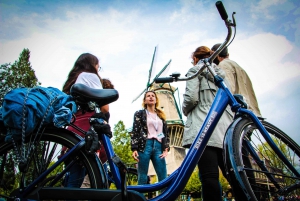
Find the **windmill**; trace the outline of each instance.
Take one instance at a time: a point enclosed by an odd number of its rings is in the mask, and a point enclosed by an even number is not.
[[[155,78],[158,78],[167,68],[170,64],[171,60],[166,64],[154,78],[152,82],[151,80],[152,72],[155,58],[157,47],[155,47],[149,72],[148,79],[146,87],[132,102],[136,101],[139,97],[143,95],[146,91],[150,90],[154,90],[158,97],[160,103],[159,107],[163,110],[166,116],[166,122],[167,122],[170,139],[170,151],[166,159],[167,165],[167,173],[170,174],[176,170],[181,164],[185,156],[185,148],[181,147],[182,141],[182,137],[184,129],[184,123],[183,123],[181,110],[180,110],[175,97],[175,94],[177,91],[179,103],[180,102],[179,95],[179,90],[168,83],[159,84],[155,83]],[[148,175],[155,175],[155,171],[151,163],[150,165]]]

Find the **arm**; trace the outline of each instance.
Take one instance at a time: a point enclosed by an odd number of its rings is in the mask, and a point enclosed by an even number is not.
[[[167,124],[164,120],[163,123],[163,132],[165,136],[165,139],[164,137],[163,142],[165,145],[163,152],[160,156],[160,158],[165,158],[167,156],[170,149],[170,148],[169,144],[170,140],[168,131]]]
[[[140,121],[142,117],[141,116],[140,112],[138,111],[136,111],[134,115],[134,119],[133,124],[131,135],[131,150],[133,151],[137,151],[138,149],[139,134],[141,129],[141,125]]]
[[[186,83],[186,87],[185,92],[183,96],[184,98],[182,106],[182,109],[185,116],[187,116],[190,111],[198,104],[199,100],[199,94],[200,82],[199,77],[196,77],[192,79],[187,81]],[[188,71],[187,76],[190,76],[194,74],[198,69],[195,67],[193,67]]]
[[[110,112],[109,111],[109,105],[107,105],[109,104],[105,105],[100,108],[101,112],[106,113]]]
[[[139,161],[138,156],[138,145],[139,133],[141,128],[141,124],[140,121],[142,117],[142,116],[139,111],[136,111],[134,115],[134,119],[133,126],[131,134],[131,145],[132,155],[134,159],[134,160]]]

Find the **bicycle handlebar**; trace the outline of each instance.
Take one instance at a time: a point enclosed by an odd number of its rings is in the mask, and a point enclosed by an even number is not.
[[[186,81],[192,79],[203,72],[205,68],[207,68],[214,77],[216,75],[215,71],[211,68],[210,64],[217,56],[226,46],[231,38],[232,32],[231,26],[235,26],[235,23],[232,24],[230,20],[228,20],[228,16],[226,11],[221,1],[217,1],[216,4],[215,4],[218,10],[221,17],[225,22],[225,24],[228,30],[228,32],[227,36],[225,40],[213,54],[208,58],[201,60],[196,65],[204,63],[199,69],[196,73],[188,77],[179,77],[180,74],[176,73],[174,73],[168,77],[155,78],[155,82],[158,83],[169,83],[179,81]]]
[[[224,7],[222,2],[221,1],[217,1],[216,4],[215,4],[218,10],[220,15],[223,20],[227,20],[228,18],[227,12],[226,11]]]
[[[164,77],[160,78],[156,78],[155,81],[157,83],[170,83],[174,81],[174,78],[172,77]]]

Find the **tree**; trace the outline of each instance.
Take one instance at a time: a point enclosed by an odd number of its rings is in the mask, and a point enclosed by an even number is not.
[[[114,129],[114,136],[112,139],[112,145],[114,149],[116,155],[120,157],[120,158],[124,163],[129,164],[136,163],[134,159],[132,158],[131,143],[131,138],[129,133],[125,128],[124,122],[120,120],[115,126]]]
[[[284,175],[283,177],[275,176],[275,177],[278,181],[283,183],[288,186],[297,183],[297,179],[295,179],[296,177],[294,174],[285,164],[273,150],[268,143],[264,142],[265,143],[259,144],[258,144],[257,148],[258,146],[259,155],[261,159],[265,164],[267,169],[271,172]],[[287,146],[288,145],[284,143],[278,138],[272,137],[272,139],[276,145],[283,154],[293,166],[297,169],[299,168],[299,158],[296,153]],[[264,178],[266,178],[265,174],[264,176],[263,174]],[[297,193],[299,193],[299,190],[297,190]]]
[[[200,181],[199,175],[199,171],[196,167],[192,174],[184,190],[185,194],[186,193],[200,194],[202,189],[202,185]],[[222,188],[223,189],[221,190],[226,192],[230,187],[229,183],[220,171],[219,174],[219,180]]]
[[[185,188],[184,191],[184,192],[189,193],[200,193],[201,191],[201,185],[202,187],[199,177],[199,173],[198,168],[195,168],[195,169],[192,174],[190,178],[189,179],[188,183],[187,183]]]
[[[222,190],[222,191],[226,192],[231,188],[229,182],[227,180],[223,175],[221,171],[219,171],[219,180]]]
[[[33,70],[29,61],[30,56],[30,52],[29,49],[23,49],[19,57],[19,59],[12,64],[8,63],[9,64],[4,64],[0,66],[0,104],[2,104],[3,98],[7,92],[11,91],[13,89],[21,87],[26,87],[31,88],[37,86],[41,84],[38,80],[35,74],[35,71]]]

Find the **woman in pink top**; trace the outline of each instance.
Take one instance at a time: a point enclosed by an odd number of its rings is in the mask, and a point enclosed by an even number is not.
[[[167,171],[165,157],[167,156],[169,149],[169,136],[166,121],[165,123],[166,118],[164,112],[158,108],[159,101],[155,92],[153,91],[147,91],[144,96],[143,103],[142,105],[144,109],[135,112],[134,116],[133,129],[131,135],[131,148],[133,152],[132,155],[134,159],[138,162],[138,185],[147,184],[147,176],[149,165],[150,160],[152,161],[153,165],[158,177],[158,180],[161,181],[167,177]]]

